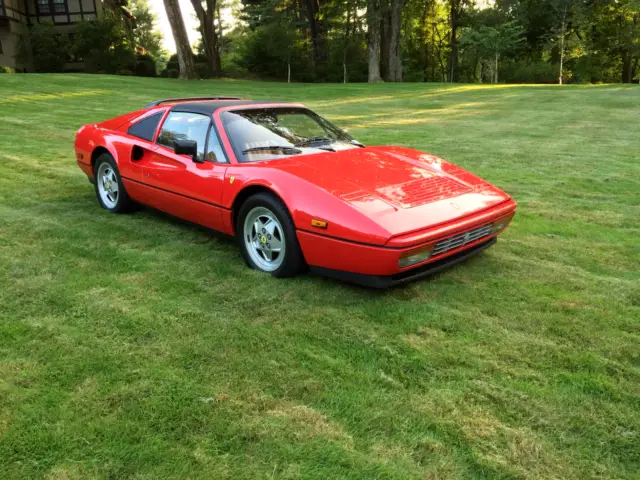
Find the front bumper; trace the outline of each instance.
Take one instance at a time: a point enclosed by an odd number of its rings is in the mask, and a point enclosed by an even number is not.
[[[464,261],[488,248],[497,242],[497,237],[494,236],[488,240],[481,243],[476,244],[469,248],[460,251],[450,256],[417,267],[412,269],[408,269],[393,275],[373,275],[344,271],[322,267],[314,266],[309,267],[311,272],[320,275],[363,286],[372,288],[383,289],[403,284],[423,278],[432,275],[459,263]]]

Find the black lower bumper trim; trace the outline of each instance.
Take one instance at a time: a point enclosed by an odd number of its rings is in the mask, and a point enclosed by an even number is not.
[[[367,287],[382,289],[399,285],[432,275],[450,267],[458,263],[462,262],[488,248],[497,242],[497,237],[494,238],[453,255],[419,267],[390,276],[383,276],[371,275],[349,272],[313,266],[309,267],[312,273]]]

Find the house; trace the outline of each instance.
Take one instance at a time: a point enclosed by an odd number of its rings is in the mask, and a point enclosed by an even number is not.
[[[90,21],[95,19],[103,10],[102,0],[0,0],[0,65],[8,66],[21,69],[31,70],[32,65],[16,65],[15,55],[17,50],[19,34],[30,26],[40,22],[52,22],[61,33],[73,34],[76,23],[85,20]]]

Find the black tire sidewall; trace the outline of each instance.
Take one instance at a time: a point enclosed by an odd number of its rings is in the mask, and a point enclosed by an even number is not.
[[[254,269],[268,273],[276,277],[290,277],[295,275],[303,269],[305,264],[303,256],[298,242],[294,225],[286,206],[276,196],[266,193],[259,193],[250,197],[244,202],[239,211],[236,222],[236,237],[239,244],[244,259],[248,266]],[[247,215],[254,207],[263,207],[269,209],[277,218],[282,226],[286,244],[285,257],[279,268],[272,272],[267,272],[260,269],[253,261],[247,251],[244,239],[244,223]]]
[[[119,170],[115,161],[111,155],[105,153],[100,155],[96,160],[94,167],[94,184],[96,196],[101,207],[111,212],[120,213],[128,211],[131,206],[131,201],[128,196],[120,175]],[[118,198],[115,206],[111,208],[105,205],[101,197],[98,186],[99,180],[97,176],[100,166],[103,162],[109,164],[115,173],[118,184]]]

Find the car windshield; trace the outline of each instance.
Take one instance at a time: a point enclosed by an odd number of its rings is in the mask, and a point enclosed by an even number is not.
[[[361,145],[343,131],[316,114],[306,109],[286,107],[287,108],[258,108],[223,112],[222,119],[237,158],[241,162],[252,162],[269,160],[301,154],[320,153],[324,151],[334,151],[352,148],[357,148]]]

